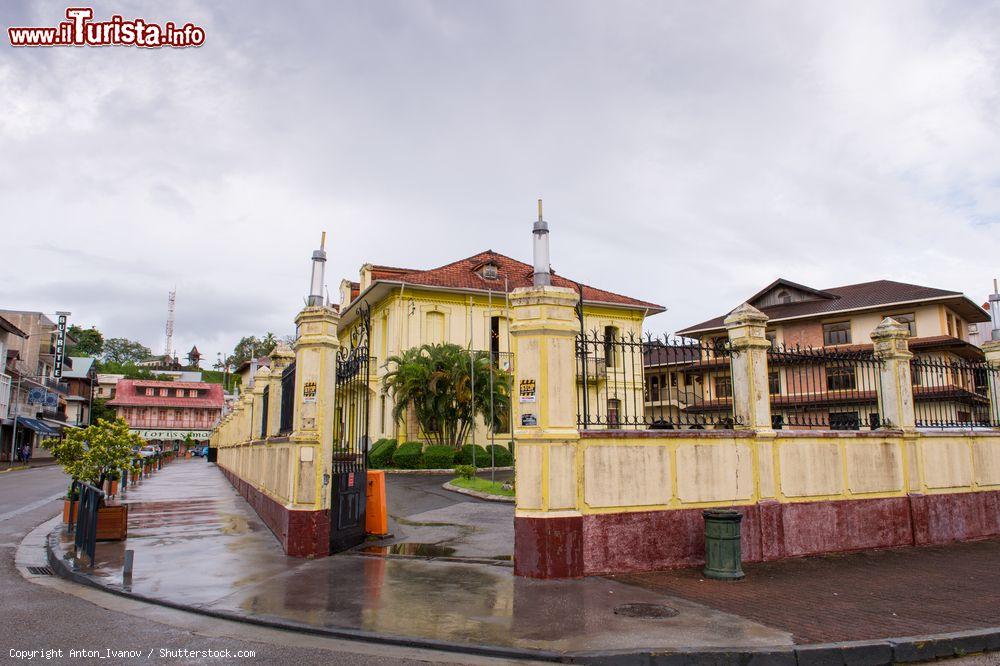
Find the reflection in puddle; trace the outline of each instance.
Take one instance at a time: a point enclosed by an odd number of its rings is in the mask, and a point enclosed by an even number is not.
[[[423,557],[447,557],[453,555],[456,549],[454,548],[433,544],[405,542],[383,546],[368,546],[360,551],[366,553],[382,555],[405,555]]]

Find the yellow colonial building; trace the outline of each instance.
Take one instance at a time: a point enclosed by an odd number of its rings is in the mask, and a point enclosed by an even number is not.
[[[511,346],[509,293],[516,288],[532,285],[533,266],[489,250],[436,268],[419,269],[363,264],[357,281],[343,280],[340,287],[340,341],[346,347],[357,334],[365,304],[370,312],[370,412],[369,431],[372,439],[422,440],[413,414],[401,423],[392,422],[393,398],[383,387],[382,379],[389,370],[386,359],[423,344],[452,343],[467,349],[490,352],[498,367],[513,373],[516,362]],[[583,291],[584,330],[625,337],[641,336],[644,318],[665,310],[659,305],[586,285],[552,273],[551,284]],[[616,366],[613,361],[589,368],[588,388],[597,403],[642,399],[642,375]],[[473,436],[476,443],[485,444],[492,438],[485,423],[480,420]],[[509,424],[505,432],[493,433],[492,439],[505,445],[511,438]]]

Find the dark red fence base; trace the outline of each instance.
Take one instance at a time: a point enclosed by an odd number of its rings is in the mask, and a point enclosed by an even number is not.
[[[767,561],[793,557],[879,548],[930,545],[1000,536],[1000,491],[894,497],[890,498],[789,503],[765,501],[755,505],[733,507],[743,514],[741,546],[743,562]],[[701,508],[664,511],[633,512],[544,519],[525,517],[515,517],[515,574],[529,577],[554,578],[699,566],[704,565],[704,528]]]
[[[329,542],[330,518],[329,511],[305,511],[289,509],[226,469],[220,468],[226,477],[234,487],[248,502],[277,538],[286,554],[295,557],[313,557],[329,555]]]

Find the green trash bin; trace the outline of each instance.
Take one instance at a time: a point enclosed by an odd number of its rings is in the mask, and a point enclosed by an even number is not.
[[[729,509],[711,509],[703,511],[705,526],[706,552],[706,563],[703,573],[707,578],[728,581],[741,580],[745,575],[741,567],[740,531],[742,516],[740,512]]]

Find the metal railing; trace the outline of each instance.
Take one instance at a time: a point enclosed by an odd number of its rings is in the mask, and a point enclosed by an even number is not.
[[[731,428],[736,424],[733,412],[732,351],[728,343],[710,344],[693,340],[617,334],[614,330],[608,329],[603,332],[580,333],[576,342],[578,427],[585,429],[686,429]]]
[[[268,434],[269,393],[270,386],[265,386],[262,393],[261,412],[261,424],[260,439],[266,439]]]
[[[811,429],[858,430],[864,427],[873,429],[891,424],[883,423],[880,417],[880,362],[871,351],[852,351],[831,349],[772,346],[767,353],[772,426],[776,429],[787,427]]]
[[[916,426],[931,428],[949,428],[1000,427],[1000,418],[998,402],[1000,387],[1000,369],[982,361],[973,361],[948,357],[917,357],[910,362]]]
[[[106,494],[95,486],[79,481],[73,481],[71,488],[71,512],[76,509],[76,519],[75,523],[71,520],[68,528],[70,532],[74,532],[74,554],[77,559],[83,552],[90,560],[90,567],[94,566],[96,548],[98,513]]]
[[[295,382],[296,364],[293,362],[283,370],[281,380],[281,394],[279,430],[279,434],[286,434],[291,432],[293,428],[294,407],[295,397]]]

